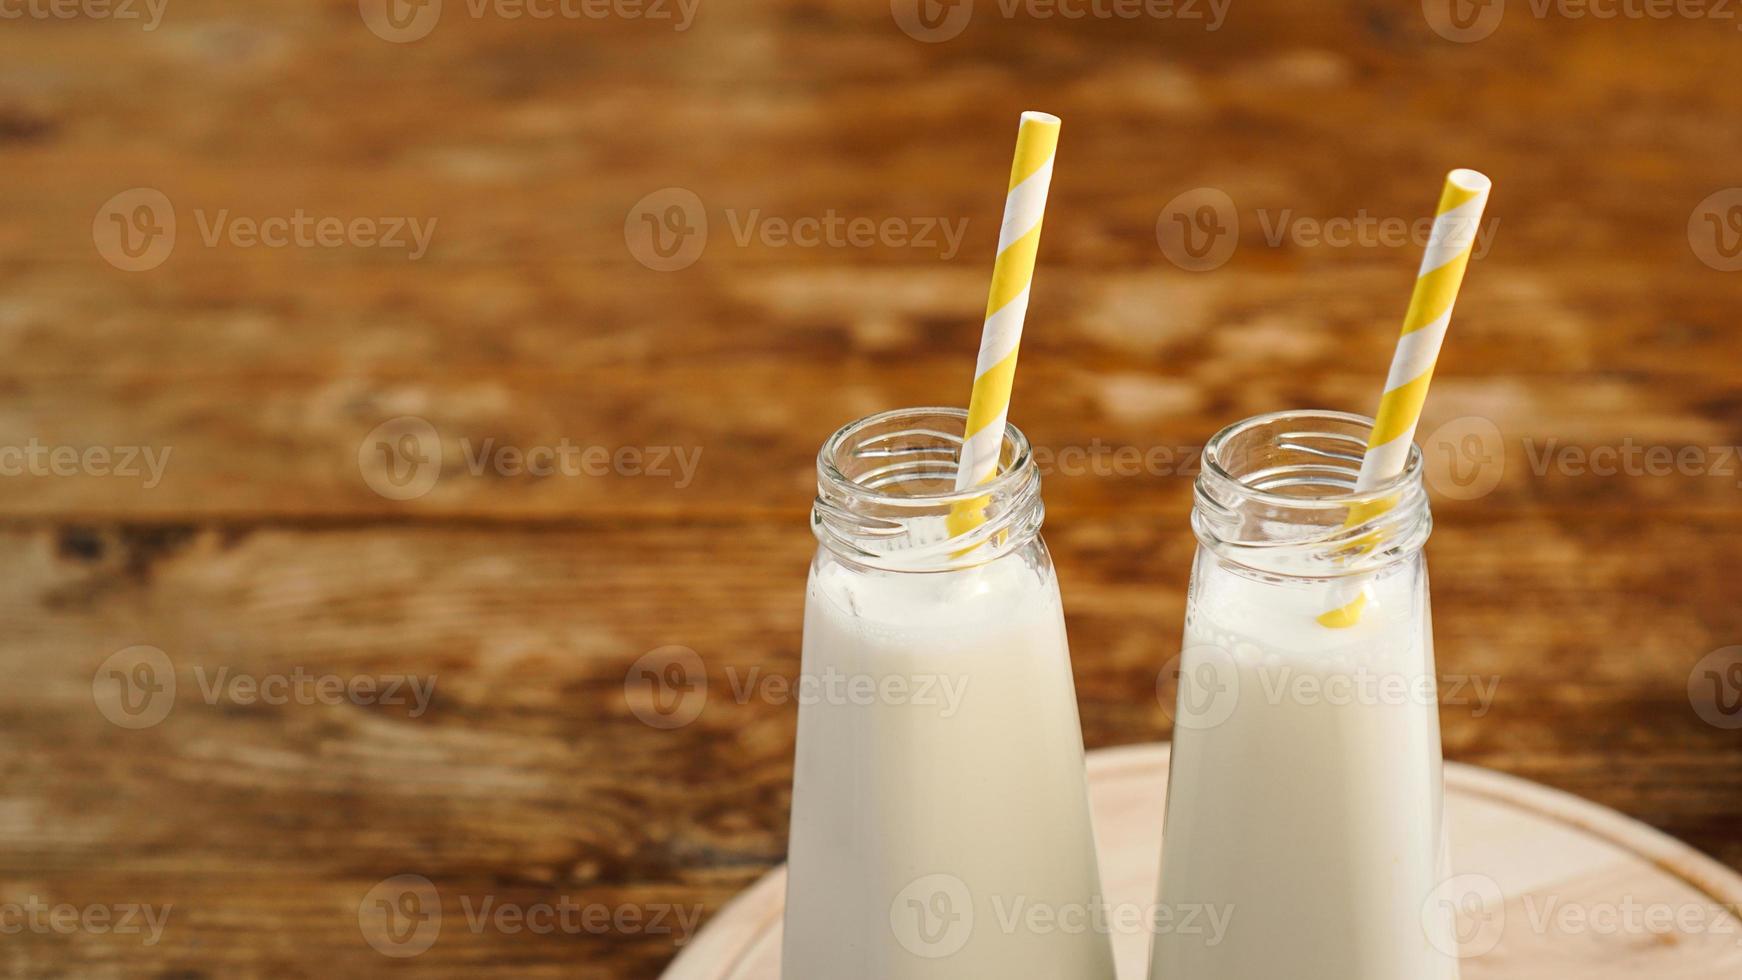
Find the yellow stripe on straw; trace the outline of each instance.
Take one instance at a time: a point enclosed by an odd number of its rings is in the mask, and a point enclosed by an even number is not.
[[[1012,387],[1060,128],[1059,118],[1041,112],[1024,112],[1021,118],[988,301],[955,489],[959,491],[990,482],[997,474]],[[987,496],[954,504],[948,519],[948,533],[953,538],[983,523]]]
[[[1474,245],[1477,229],[1491,189],[1491,179],[1473,170],[1459,169],[1447,175],[1425,254],[1402,326],[1389,375],[1355,486],[1356,493],[1372,489],[1396,477],[1404,469],[1435,366]],[[1357,624],[1367,601],[1365,588],[1350,601],[1317,617],[1322,626],[1344,628]],[[1395,502],[1395,497],[1353,506],[1344,526],[1353,527],[1379,516]]]

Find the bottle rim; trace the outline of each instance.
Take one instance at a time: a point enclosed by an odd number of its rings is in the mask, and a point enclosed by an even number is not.
[[[1225,558],[1263,573],[1316,578],[1359,574],[1390,566],[1418,553],[1431,532],[1432,518],[1423,481],[1423,459],[1419,448],[1412,445],[1403,471],[1370,489],[1355,489],[1374,419],[1354,413],[1309,409],[1260,414],[1225,427],[1205,445],[1199,478],[1195,481],[1192,527],[1201,544]]]
[[[1026,436],[1007,422],[1000,450],[1001,469],[991,480],[958,491],[954,486],[968,413],[961,408],[919,407],[882,411],[843,425],[826,440],[817,456],[817,491],[811,514],[813,532],[825,548],[857,564],[892,571],[916,572],[952,571],[985,564],[1021,548],[1035,538],[1044,519],[1039,469]],[[954,524],[961,507],[970,507],[982,517],[964,529]]]
[[[1006,423],[1000,459],[1011,458],[992,479],[967,489],[930,492],[885,493],[879,487],[847,475],[836,463],[844,448],[865,431],[905,417],[941,416],[961,419],[965,431],[968,410],[953,407],[923,406],[891,409],[865,416],[843,425],[832,433],[819,450],[816,461],[819,486],[841,491],[865,503],[896,507],[911,506],[936,506],[970,502],[989,494],[1009,493],[1038,476],[1030,442],[1024,434],[1012,424]],[[953,481],[963,439],[962,433],[915,426],[883,433],[876,438],[880,441],[915,435],[934,437],[954,446],[954,453],[937,455],[940,466],[947,460],[947,475]]]
[[[1225,426],[1207,441],[1202,454],[1201,472],[1229,485],[1229,489],[1248,499],[1285,508],[1346,509],[1383,500],[1422,484],[1424,462],[1419,446],[1411,445],[1404,469],[1384,482],[1368,490],[1355,491],[1352,479],[1347,481],[1348,489],[1309,496],[1280,492],[1253,484],[1247,476],[1238,476],[1228,470],[1222,459],[1222,451],[1229,443],[1253,429],[1293,420],[1338,422],[1370,432],[1376,421],[1372,417],[1350,412],[1318,409],[1301,409],[1270,412],[1249,417]],[[1347,471],[1352,475],[1359,469],[1361,455],[1348,455],[1339,457],[1355,465]],[[1323,432],[1289,433],[1299,438],[1331,435]],[[1366,447],[1363,441],[1360,446],[1363,453]]]

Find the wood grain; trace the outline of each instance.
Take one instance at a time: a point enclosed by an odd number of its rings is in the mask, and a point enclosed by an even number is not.
[[[0,692],[11,807],[1,855],[11,881],[83,895],[148,893],[183,910],[157,949],[87,942],[76,953],[93,975],[143,961],[168,970],[224,935],[205,918],[219,880],[251,891],[224,907],[235,915],[285,916],[329,961],[366,974],[384,965],[358,933],[356,905],[379,880],[416,873],[438,882],[450,920],[465,922],[460,897],[524,903],[590,900],[715,907],[783,856],[794,705],[776,690],[748,685],[755,677],[796,675],[800,583],[811,542],[801,528],[758,523],[565,524],[525,528],[478,525],[221,528],[150,534],[128,527],[9,531],[1,549],[8,581],[33,584],[10,595],[5,649],[16,681]],[[1449,755],[1529,775],[1638,815],[1735,863],[1734,818],[1742,760],[1733,738],[1701,722],[1688,702],[1687,675],[1708,641],[1702,621],[1739,625],[1721,582],[1724,557],[1742,544],[1725,521],[1623,525],[1596,518],[1559,525],[1524,519],[1440,528],[1431,544]],[[1166,735],[1156,676],[1178,637],[1190,543],[1182,530],[1139,516],[1055,521],[1048,537],[1060,558],[1086,735],[1092,747]],[[225,667],[248,676],[426,677],[435,687],[427,711],[414,717],[409,706],[209,703],[200,680]],[[112,652],[143,642],[165,650],[179,679],[172,710],[161,724],[137,732],[115,728],[92,703],[93,676]],[[665,731],[637,718],[629,671],[642,655],[672,643],[695,648],[708,671],[707,704],[692,724]],[[453,930],[415,962],[455,970],[484,959],[568,976],[541,936]],[[674,949],[666,936],[563,937],[632,972],[649,971]],[[1589,557],[1640,554],[1656,546],[1666,555],[1707,555],[1708,565],[1679,561],[1677,578]],[[328,917],[276,908],[309,893],[327,896]],[[1632,605],[1587,601],[1602,582],[1631,593]],[[1529,537],[1542,543],[1513,559],[1494,544]],[[1640,606],[1690,611],[1653,620]],[[1517,602],[1537,610],[1531,618],[1503,614]],[[1449,682],[1490,685],[1487,699]]]
[[[633,925],[542,934],[466,924],[476,903],[715,911],[783,859],[794,710],[757,682],[795,673],[814,451],[832,427],[875,409],[965,399],[1015,114],[1038,106],[1067,120],[1012,418],[1050,455],[1048,537],[1063,578],[1087,743],[1101,748],[1166,738],[1156,674],[1177,645],[1189,559],[1190,458],[1218,427],[1254,412],[1304,406],[1369,409],[1419,254],[1414,245],[1331,246],[1274,230],[1283,220],[1421,216],[1449,166],[1477,166],[1495,177],[1493,249],[1474,264],[1422,429],[1438,525],[1431,546],[1441,673],[1497,687],[1442,711],[1448,755],[1589,797],[1742,868],[1742,737],[1703,721],[1688,676],[1706,653],[1742,642],[1734,569],[1742,459],[1717,472],[1742,436],[1733,274],[1703,264],[1687,231],[1699,203],[1742,180],[1733,22],[1572,18],[1512,6],[1492,38],[1462,45],[1434,35],[1417,4],[1239,2],[1215,31],[1183,20],[1043,19],[980,2],[959,38],[927,45],[902,34],[887,5],[779,0],[700,7],[687,31],[643,19],[515,20],[451,0],[431,35],[406,45],[381,41],[349,2],[175,0],[155,30],[94,18],[0,19],[0,447],[167,451],[161,481],[86,473],[0,476],[0,903],[171,904],[161,942],[86,929],[5,934],[0,972],[17,977],[654,977],[688,936]],[[205,227],[297,213],[435,221],[427,255],[369,247],[243,247]],[[700,453],[693,474],[536,476],[466,465],[480,445],[531,448],[575,446]],[[93,219],[114,194],[139,186],[163,191],[179,218],[175,249],[158,269],[121,272],[94,247]],[[245,677],[434,678],[429,705],[264,703],[204,693],[216,672]],[[1218,187],[1236,204],[1237,250],[1220,270],[1184,272],[1157,246],[1157,219],[1179,193]],[[966,223],[956,247],[792,247],[747,226],[828,215]],[[446,925],[427,952],[399,960],[372,948],[357,914],[378,884],[403,874],[430,879]],[[669,186],[694,192],[710,224],[704,253],[681,272],[649,269],[624,237],[641,200]],[[167,718],[137,731],[107,721],[95,693],[111,655],[139,644],[163,650],[178,682]],[[677,729],[645,725],[630,671],[641,656],[672,644],[696,650],[710,682],[701,716]],[[379,423],[402,415],[425,419],[439,435],[440,478],[414,500],[377,493],[364,444]],[[1577,454],[1634,446],[1697,451],[1698,472],[1591,474]]]

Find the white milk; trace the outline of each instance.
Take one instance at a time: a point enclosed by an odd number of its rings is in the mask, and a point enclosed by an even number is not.
[[[1043,548],[1021,550],[976,570],[923,574],[855,570],[820,557],[807,590],[802,669],[810,690],[801,692],[783,958],[785,980],[1003,980],[1029,977],[1065,980],[1110,980],[1114,975],[1107,934],[1072,924],[1101,901],[1086,795],[1083,752],[1059,593]],[[1031,918],[1037,908],[1056,914],[1049,925]]]
[[[1368,581],[1372,591],[1361,622],[1349,629],[1322,629],[1313,616],[1350,598],[1323,583],[1257,581],[1234,573],[1200,553],[1186,625],[1159,898],[1163,908],[1210,906],[1232,913],[1226,936],[1216,945],[1200,935],[1156,935],[1151,980],[1446,980],[1457,976],[1456,960],[1435,950],[1424,931],[1423,904],[1444,875],[1440,747],[1425,569],[1417,556]]]

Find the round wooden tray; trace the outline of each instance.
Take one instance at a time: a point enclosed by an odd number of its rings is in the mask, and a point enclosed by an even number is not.
[[[1466,895],[1492,895],[1460,921],[1464,980],[1600,980],[1644,977],[1653,980],[1735,980],[1742,975],[1742,876],[1649,827],[1576,797],[1491,771],[1455,764],[1447,766],[1448,805],[1456,874]],[[1109,902],[1145,904],[1153,901],[1170,746],[1157,744],[1090,752],[1088,770],[1103,881]],[[664,974],[664,980],[778,980],[785,870],[779,867],[723,908]],[[1148,935],[1116,932],[1114,940],[1121,980],[1145,978]]]

